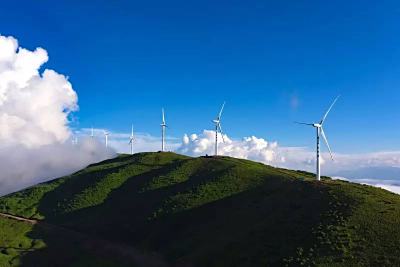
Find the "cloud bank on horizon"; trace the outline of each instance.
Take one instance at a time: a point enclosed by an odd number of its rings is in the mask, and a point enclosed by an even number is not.
[[[46,180],[55,177],[65,175],[82,168],[91,163],[111,157],[116,154],[111,150],[107,150],[98,143],[85,141],[74,147],[67,140],[71,137],[71,132],[68,126],[70,113],[78,110],[77,95],[72,86],[65,76],[53,70],[47,69],[40,73],[41,66],[48,61],[47,51],[42,48],[37,48],[33,51],[20,47],[17,40],[12,37],[0,36],[0,160],[0,196],[8,193]]]

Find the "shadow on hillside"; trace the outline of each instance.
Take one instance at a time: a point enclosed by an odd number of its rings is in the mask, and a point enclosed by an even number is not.
[[[110,258],[118,259],[118,255],[107,255],[106,251],[97,249],[96,244],[91,244],[88,237],[76,233],[80,232],[137,247],[147,251],[155,251],[161,254],[174,266],[212,266],[259,266],[283,264],[282,259],[295,255],[299,247],[306,249],[312,245],[316,238],[311,229],[321,223],[322,214],[328,210],[330,199],[324,187],[313,183],[284,178],[274,175],[265,177],[263,184],[255,188],[189,210],[171,213],[155,219],[151,216],[169,197],[189,190],[195,186],[212,180],[229,171],[230,165],[219,169],[213,158],[206,158],[203,169],[189,176],[188,180],[153,190],[143,190],[154,177],[166,175],[180,166],[186,160],[180,160],[129,178],[118,188],[112,191],[105,202],[99,205],[72,212],[64,215],[54,214],[54,206],[61,196],[72,196],[77,188],[82,191],[88,183],[74,187],[74,181],[67,181],[64,187],[49,193],[42,199],[38,210],[53,222],[59,222],[61,226],[75,231],[60,231],[56,228],[35,226],[29,237],[43,239],[48,247],[26,254],[22,259],[22,266],[46,266],[45,260],[56,266],[71,266],[71,263],[84,263],[76,266],[133,266],[133,261],[110,262]],[[107,173],[115,172],[127,165],[122,165],[113,169],[108,169]],[[91,179],[83,175],[81,179]]]
[[[194,262],[199,266],[250,266],[283,265],[282,259],[296,254],[296,250],[300,247],[307,248],[316,240],[312,232],[312,228],[321,222],[321,214],[328,209],[329,199],[321,191],[310,188],[309,184],[293,181],[283,181],[278,178],[269,178],[268,182],[258,188],[243,192],[228,198],[207,204],[201,207],[174,214],[153,222],[149,225],[145,242],[146,247],[151,250],[161,251],[170,260],[176,262]]]
[[[161,188],[147,191],[143,191],[149,183],[156,177],[168,174],[181,166],[187,160],[180,160],[157,169],[151,169],[144,173],[130,177],[120,187],[113,190],[108,196],[105,202],[99,205],[85,208],[64,214],[59,214],[55,217],[50,217],[50,220],[69,228],[96,236],[101,236],[112,240],[121,241],[131,244],[135,244],[140,241],[147,230],[142,230],[149,222],[149,218],[169,197],[181,192],[188,190],[194,186],[219,176],[228,171],[230,169],[225,168],[221,170],[207,171],[207,162],[205,170],[190,176],[185,181]],[[48,211],[47,203],[53,202],[53,196],[59,196],[60,192],[54,191],[44,197],[38,209],[46,215],[50,215]]]
[[[73,212],[66,215],[61,214],[57,203],[61,203],[67,199],[71,199],[76,195],[97,182],[109,174],[117,172],[129,165],[133,164],[150,167],[157,168],[136,176],[131,177],[127,180],[133,179],[136,183],[142,181],[146,182],[159,174],[173,169],[181,160],[172,160],[172,163],[166,166],[155,164],[157,163],[148,164],[138,163],[143,155],[140,155],[133,160],[128,156],[121,159],[112,159],[98,164],[94,164],[89,167],[101,166],[107,164],[108,168],[98,169],[88,172],[83,171],[75,174],[75,177],[66,180],[61,186],[50,192],[46,193],[39,203],[38,210],[40,214],[44,215],[47,221],[56,224],[43,224],[35,225],[32,230],[28,235],[31,239],[43,239],[47,247],[32,251],[22,256],[22,266],[49,266],[50,261],[52,266],[148,266],[165,266],[161,258],[157,255],[143,253],[127,245],[110,242],[100,239],[96,232],[90,231],[96,228],[95,226],[103,221],[102,218],[117,215],[111,211],[115,208],[111,207],[104,215],[101,211],[107,209],[107,203]],[[83,227],[72,227],[69,230],[56,222],[63,221],[67,226],[70,220],[80,219],[81,215],[85,215],[88,220],[87,231]],[[88,231],[89,235],[81,235],[79,231],[85,233]],[[78,228],[79,232],[73,230],[74,228]],[[96,211],[101,212],[95,216]],[[118,166],[113,166],[114,162]]]
[[[78,266],[108,267],[117,266],[125,267],[136,266],[161,266],[165,266],[161,264],[137,265],[136,250],[125,247],[120,247],[109,242],[94,238],[66,229],[56,226],[44,224],[39,224],[34,226],[32,230],[27,236],[33,239],[41,239],[46,243],[46,247],[34,250],[25,254],[21,258],[21,262],[20,266],[32,267],[33,266],[50,266],[55,267]]]
[[[130,164],[129,163],[125,163],[118,166],[106,168],[106,169],[95,170],[90,172],[79,172],[67,179],[65,181],[62,185],[54,189],[53,191],[47,192],[41,200],[39,204],[38,210],[40,214],[44,215],[46,219],[51,218],[57,216],[60,212],[62,205],[54,206],[55,203],[61,203],[66,200],[74,198],[73,196],[82,192],[87,188],[95,184],[105,176],[119,171],[119,170]],[[59,199],[61,195],[64,199]]]

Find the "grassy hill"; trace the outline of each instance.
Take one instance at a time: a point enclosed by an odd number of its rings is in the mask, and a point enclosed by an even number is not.
[[[0,212],[38,220],[36,225],[0,217],[0,266],[50,266],[83,266],[300,266],[400,266],[400,196],[378,188],[325,178],[318,183],[310,173],[280,169],[250,161],[226,157],[210,158],[192,158],[172,153],[142,153],[131,156],[122,155],[117,158],[92,165],[82,171],[0,198]]]

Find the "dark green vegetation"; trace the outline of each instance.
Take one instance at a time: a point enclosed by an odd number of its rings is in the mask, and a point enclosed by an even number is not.
[[[0,219],[0,265],[47,266],[46,262],[57,262],[59,266],[133,266],[132,261],[139,266],[162,266],[161,258],[165,266],[314,266],[400,266],[400,196],[381,189],[326,178],[321,182],[315,182],[313,174],[275,168],[258,163],[226,157],[210,158],[191,158],[171,153],[143,153],[130,156],[123,156],[91,166],[77,173],[0,198],[0,212],[42,220],[46,225],[31,225],[6,219]],[[107,247],[109,241],[115,249],[99,251],[97,247]],[[115,261],[122,258],[120,253],[127,253],[125,261]]]

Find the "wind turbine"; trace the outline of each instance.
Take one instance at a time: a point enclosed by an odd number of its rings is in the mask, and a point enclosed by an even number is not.
[[[316,140],[317,138],[316,145],[316,178],[319,182],[321,177],[320,170],[320,136],[322,136],[329,151],[332,160],[333,160],[333,156],[327,139],[323,129],[323,125],[326,119],[328,114],[340,96],[340,95],[335,98],[331,105],[322,118],[320,122],[314,123],[310,123],[296,122],[297,124],[301,124],[311,126],[315,128],[316,128]]]
[[[131,135],[129,140],[130,148],[131,155],[133,155],[133,144],[134,140],[133,129],[133,124],[131,130]]]
[[[95,128],[91,127],[91,133],[90,137],[93,138],[94,138],[94,129]]]
[[[219,155],[218,154],[218,132],[220,132],[222,137],[223,142],[224,142],[223,131],[222,132],[221,122],[221,118],[222,114],[225,104],[225,102],[224,102],[216,119],[212,120],[212,121],[215,125],[215,156]]]
[[[106,131],[104,131],[105,141],[105,145],[107,149],[108,146],[108,139],[109,133]]]
[[[161,128],[162,134],[161,151],[164,152],[165,150],[165,129],[167,126],[165,121],[165,117],[164,110],[162,107],[162,119]]]

